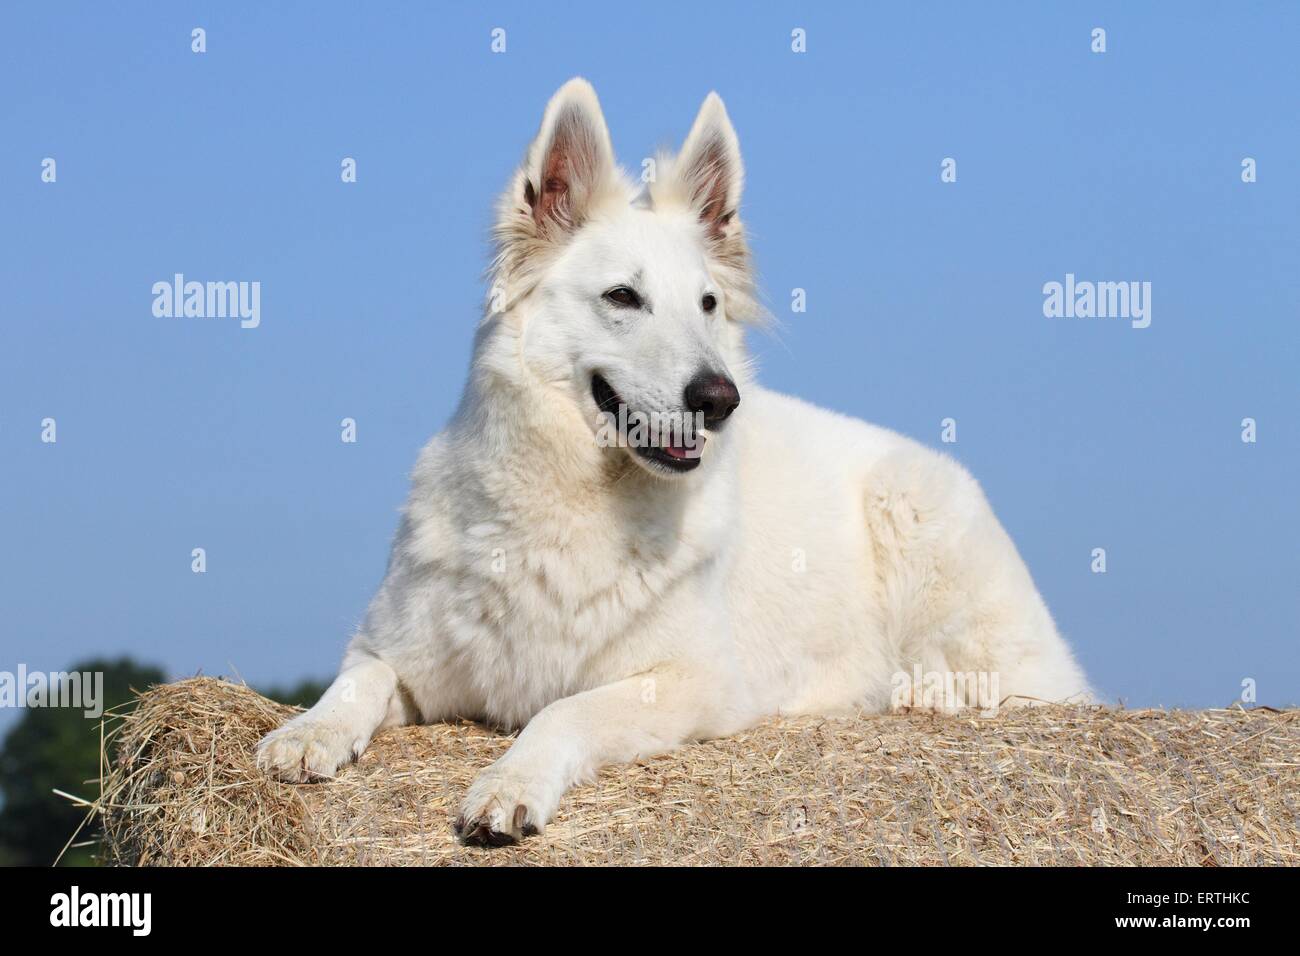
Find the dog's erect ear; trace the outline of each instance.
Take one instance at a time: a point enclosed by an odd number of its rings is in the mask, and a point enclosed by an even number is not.
[[[566,83],[552,98],[547,106],[539,133],[530,147],[523,172],[522,197],[539,229],[545,234],[557,229],[569,231],[582,224],[594,200],[614,177],[614,157],[609,135],[595,91],[586,80],[575,78]]]
[[[506,311],[536,283],[546,263],[553,258],[566,238],[588,218],[597,203],[622,196],[627,201],[627,189],[615,164],[610,139],[595,92],[587,81],[575,77],[558,90],[547,105],[540,130],[498,204],[494,231],[495,255],[487,316]]]
[[[757,300],[745,231],[738,213],[743,187],[744,173],[738,140],[721,98],[714,92],[706,97],[680,152],[676,156],[662,157],[661,168],[665,173],[648,187],[654,208],[684,207],[699,219],[708,243],[712,274],[722,285],[726,301],[726,316],[734,320],[762,322],[767,314]]]
[[[691,207],[696,210],[711,239],[724,240],[738,227],[736,219],[742,191],[744,175],[738,140],[722,100],[715,92],[711,92],[706,98],[675,162],[673,171],[686,191]]]

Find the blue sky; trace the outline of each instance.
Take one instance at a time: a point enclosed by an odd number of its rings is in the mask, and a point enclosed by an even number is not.
[[[490,211],[556,87],[573,74],[593,80],[625,164],[681,141],[705,92],[719,90],[739,132],[749,175],[744,208],[766,297],[782,328],[752,340],[768,385],[907,433],[955,455],[977,475],[1089,673],[1108,697],[1136,705],[1226,705],[1253,678],[1261,704],[1300,701],[1297,394],[1300,236],[1299,11],[1293,4],[941,4],[876,8],[753,4],[566,5],[102,4],[8,3],[0,19],[0,513],[0,669],[58,669],[88,654],[129,652],[172,673],[237,673],[253,683],[330,675],[382,571],[417,449],[446,421],[459,395],[479,308]],[[180,272],[193,279],[261,282],[261,325],[153,316],[151,286]],[[1044,317],[1042,285],[1065,278],[1152,282],[1152,324]],[[339,441],[341,418],[357,419],[357,444]],[[342,157],[357,159],[358,183],[340,182]],[[57,419],[57,444],[39,441],[43,418]],[[1092,28],[1107,29],[1107,53],[1090,52]],[[939,182],[944,157],[957,159],[957,183]],[[190,52],[193,27],[207,29],[207,53]],[[207,573],[190,572],[193,547],[207,549]],[[807,53],[790,52],[792,28],[807,30]],[[1257,419],[1258,442],[1241,442],[1242,418]],[[794,287],[807,290],[807,313],[789,311]],[[1242,158],[1257,160],[1258,182],[1241,182]],[[945,417],[957,420],[957,443],[939,442]],[[506,53],[490,52],[492,28],[506,29]],[[57,183],[41,182],[43,158],[57,160]],[[1096,547],[1107,549],[1107,573],[1091,572]]]

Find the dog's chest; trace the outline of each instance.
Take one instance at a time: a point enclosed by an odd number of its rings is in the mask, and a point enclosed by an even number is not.
[[[699,555],[687,541],[649,534],[634,542],[613,534],[553,536],[544,529],[526,529],[495,522],[481,522],[465,530],[463,553],[467,559],[445,604],[447,616],[443,629],[453,661],[465,671],[463,678],[481,699],[486,716],[507,725],[520,725],[546,704],[609,679],[600,666],[620,657],[620,642],[635,640],[635,629],[667,599],[676,583],[698,563]]]

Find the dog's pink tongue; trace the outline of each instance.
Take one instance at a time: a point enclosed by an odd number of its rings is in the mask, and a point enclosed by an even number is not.
[[[677,459],[692,459],[700,457],[704,444],[706,440],[704,436],[697,435],[695,439],[694,447],[689,449],[681,445],[667,445],[663,446],[663,450],[669,455]]]

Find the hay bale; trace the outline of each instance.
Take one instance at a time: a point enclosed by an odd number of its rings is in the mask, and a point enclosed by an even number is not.
[[[474,775],[506,750],[511,740],[469,722],[404,728],[381,734],[361,760],[325,784],[293,786],[270,781],[254,767],[254,748],[260,737],[294,712],[239,685],[200,677],[151,689],[115,732],[115,759],[100,798],[108,862],[137,865],[290,864],[1032,864],[1255,865],[1300,863],[1300,710],[1119,711],[1091,708],[1009,710],[994,718],[911,715],[776,720],[734,737],[692,745],[674,754],[602,771],[596,783],[571,790],[547,832],[516,847],[486,851],[459,846],[450,824]]]

